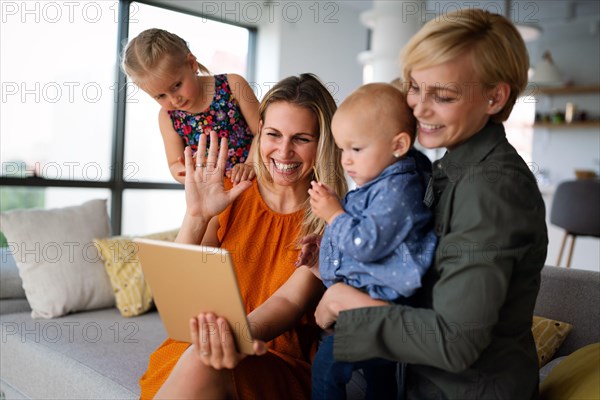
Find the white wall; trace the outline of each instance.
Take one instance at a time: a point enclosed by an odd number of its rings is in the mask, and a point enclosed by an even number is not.
[[[367,48],[367,29],[359,23],[359,10],[348,6],[341,2],[288,2],[282,1],[274,14],[276,21],[262,21],[258,27],[259,33],[256,81],[264,83],[275,82],[287,76],[308,72],[315,73],[328,87],[339,104],[351,91],[362,84],[362,69],[357,60],[358,54]]]

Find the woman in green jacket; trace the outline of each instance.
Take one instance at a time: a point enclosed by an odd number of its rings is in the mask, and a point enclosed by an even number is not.
[[[507,119],[519,94],[527,84],[528,57],[524,42],[512,23],[505,18],[482,10],[468,9],[436,18],[425,25],[406,46],[402,60],[404,80],[409,85],[407,98],[417,120],[419,141],[425,148],[447,148],[445,156],[434,163],[432,180],[425,201],[434,208],[435,229],[440,241],[434,263],[417,297],[417,306],[388,305],[339,282],[327,290],[316,311],[317,321],[323,328],[335,323],[334,357],[341,361],[354,361],[377,357],[396,360],[403,365],[403,389],[408,399],[535,399],[538,394],[538,363],[531,328],[533,311],[547,250],[547,235],[544,204],[535,179],[528,167],[507,140],[502,122]]]

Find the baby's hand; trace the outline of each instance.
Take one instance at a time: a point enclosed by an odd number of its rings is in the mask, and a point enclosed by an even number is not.
[[[311,188],[308,192],[311,198],[310,203],[314,214],[323,219],[330,225],[336,217],[344,212],[336,193],[326,185],[320,182],[311,181]]]
[[[302,265],[306,265],[312,268],[316,266],[318,272],[318,265],[320,244],[322,237],[321,235],[314,234],[310,234],[300,239],[299,243],[302,247],[297,260],[294,265],[298,267]]]
[[[248,180],[252,180],[256,175],[256,173],[252,165],[239,163],[234,166],[228,173],[231,180],[234,186],[242,181]]]

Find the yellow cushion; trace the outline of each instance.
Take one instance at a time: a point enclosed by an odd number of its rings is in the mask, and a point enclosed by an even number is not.
[[[542,383],[540,387],[540,400],[586,399],[595,400],[600,399],[600,343],[594,343],[579,349],[568,356],[556,366]]]
[[[567,323],[549,319],[544,317],[534,316],[533,318],[532,329],[533,334],[538,356],[539,367],[541,367],[551,360],[554,354],[565,339],[568,334],[572,329],[572,325]]]
[[[129,317],[141,315],[153,307],[152,295],[149,286],[146,284],[136,252],[137,248],[131,237],[120,236],[103,239],[95,239],[94,242],[102,258],[113,289],[117,307],[123,316]],[[173,241],[179,231],[175,230],[144,236],[148,238],[158,240]]]

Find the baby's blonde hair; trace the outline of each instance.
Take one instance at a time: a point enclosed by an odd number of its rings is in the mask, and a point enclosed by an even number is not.
[[[411,108],[407,105],[406,96],[395,84],[383,83],[370,83],[362,86],[352,92],[340,105],[335,115],[340,114],[346,110],[350,112],[352,117],[361,118],[370,118],[374,126],[374,130],[377,130],[376,126],[389,130],[389,134],[396,134],[401,132],[405,132],[410,136],[411,144],[414,143],[416,134],[416,121]]]
[[[150,74],[157,74],[161,68],[169,68],[181,66],[185,63],[189,54],[192,54],[186,42],[177,35],[161,29],[152,28],[142,32],[136,37],[129,42],[123,51],[122,58],[122,69],[130,78],[142,78]],[[198,67],[199,71],[210,76],[209,70],[198,62]],[[163,63],[167,61],[166,65]]]
[[[431,68],[452,60],[464,54],[470,54],[475,72],[485,89],[490,89],[502,82],[509,84],[511,92],[505,106],[490,118],[496,122],[502,122],[508,118],[519,95],[526,87],[528,78],[529,58],[523,39],[511,21],[504,17],[479,9],[468,8],[440,16],[424,25],[418,33],[414,35],[405,47],[402,55],[403,79],[410,83],[412,70]]]

